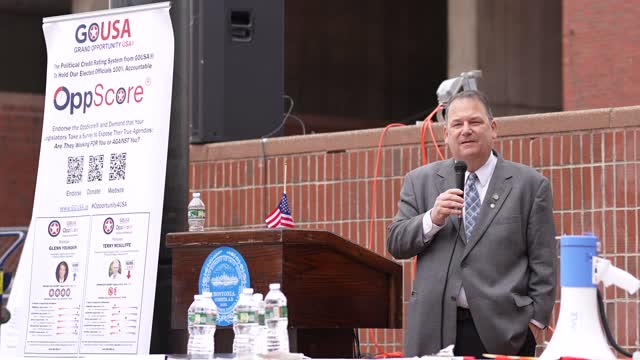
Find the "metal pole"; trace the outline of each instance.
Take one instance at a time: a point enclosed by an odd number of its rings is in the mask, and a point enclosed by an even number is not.
[[[162,222],[158,271],[154,309],[153,325],[150,353],[174,353],[177,349],[172,349],[170,316],[171,310],[171,254],[165,245],[166,233],[186,231],[187,227],[186,219],[188,194],[189,130],[190,117],[189,112],[189,95],[190,83],[189,68],[191,52],[189,42],[191,30],[189,23],[191,8],[191,0],[172,1],[170,12],[174,32],[175,46],[172,99],[170,127],[164,197],[163,218]],[[163,1],[145,0],[110,0],[109,4],[110,8],[116,8],[154,3]]]

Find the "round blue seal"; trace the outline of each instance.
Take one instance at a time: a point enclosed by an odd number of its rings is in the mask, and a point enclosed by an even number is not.
[[[205,261],[200,272],[199,285],[199,289],[200,293],[209,292],[213,293],[213,300],[218,308],[217,325],[220,326],[233,325],[233,310],[239,299],[242,289],[250,287],[250,277],[247,265],[241,254],[234,249],[229,247],[219,247],[210,254]]]

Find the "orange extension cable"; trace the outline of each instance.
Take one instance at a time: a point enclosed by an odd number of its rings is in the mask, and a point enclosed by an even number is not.
[[[371,196],[372,201],[371,206],[371,214],[369,228],[369,240],[367,243],[367,247],[370,251],[373,243],[373,230],[376,211],[377,193],[377,180],[379,169],[381,154],[381,150],[385,134],[391,127],[400,127],[406,125],[399,123],[392,123],[385,127],[381,135],[379,140],[376,158],[376,163],[374,173]],[[369,335],[373,342],[377,352],[376,358],[401,357],[404,355],[400,352],[388,353],[384,352],[378,343],[373,329],[369,329]]]
[[[439,111],[445,107],[441,104],[438,105],[425,119],[422,124],[421,129],[421,140],[422,160],[422,164],[425,165],[428,163],[428,160],[426,152],[426,129],[428,126],[431,137],[431,139],[437,152],[440,159],[444,161],[444,157],[438,145],[432,128],[431,121],[432,117]],[[415,280],[416,273],[416,269],[417,263],[416,258],[412,258],[412,274],[411,281]]]
[[[421,129],[421,142],[422,160],[422,164],[426,165],[428,162],[426,151],[426,138],[425,140],[426,132],[426,128],[428,127],[430,132],[431,138],[438,154],[440,159],[444,161],[444,157],[437,144],[433,130],[431,124],[431,119],[439,110],[443,109],[443,104],[439,104],[425,119],[422,124]]]
[[[392,123],[385,127],[380,137],[377,150],[376,159],[371,195],[372,202],[371,205],[371,212],[369,228],[369,240],[366,247],[370,250],[373,243],[373,235],[374,221],[376,212],[377,194],[377,184],[383,141],[387,131],[391,128],[405,126],[404,124],[396,123]],[[420,132],[421,148],[423,161],[423,165],[427,165],[426,146],[426,128],[428,127],[430,132],[431,138],[440,158],[445,159],[437,144],[431,125],[431,118],[444,107],[440,104],[424,119]],[[383,351],[377,340],[373,329],[369,329],[369,335],[378,353],[375,357],[376,359],[385,358],[397,358],[405,356],[402,352],[394,352],[388,353]],[[415,279],[416,263],[414,258],[413,263],[412,279]]]

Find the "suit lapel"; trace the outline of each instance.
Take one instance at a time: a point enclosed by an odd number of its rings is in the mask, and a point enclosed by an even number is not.
[[[489,184],[489,186],[485,195],[477,222],[473,229],[471,238],[466,247],[461,260],[464,260],[468,254],[482,238],[489,226],[504,203],[510,192],[512,187],[511,181],[512,175],[508,166],[500,156],[498,156],[497,164]]]
[[[449,189],[456,187],[455,180],[455,175],[454,166],[455,160],[451,159],[445,163],[437,173],[439,177],[437,184],[438,193],[442,193]],[[458,216],[449,216],[446,221],[451,221],[456,231],[458,231],[459,225]],[[466,242],[466,236],[461,229],[460,236],[465,244]],[[434,204],[430,204],[431,206]]]

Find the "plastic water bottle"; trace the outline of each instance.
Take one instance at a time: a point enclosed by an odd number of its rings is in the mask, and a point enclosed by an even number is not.
[[[204,230],[205,216],[205,205],[200,197],[200,193],[196,192],[197,193],[193,193],[193,197],[188,206],[188,217],[189,231],[191,232]]]
[[[233,326],[234,332],[233,350],[237,357],[247,357],[254,353],[254,337],[258,326],[257,307],[252,299],[253,289],[251,288],[245,288],[242,293],[234,309],[234,322]]]
[[[218,310],[216,305],[212,298],[213,294],[210,292],[203,292],[203,297],[206,302],[207,306],[208,314],[208,325],[212,331],[211,330],[212,335],[215,335],[216,326],[217,324]],[[214,351],[215,349],[215,336],[212,336],[212,340],[214,345]]]
[[[266,344],[267,352],[289,352],[289,340],[287,327],[288,325],[288,320],[287,299],[280,289],[280,283],[269,284],[270,291],[265,298],[265,320],[267,329]]]
[[[258,354],[262,354],[266,353],[266,336],[267,334],[265,320],[265,307],[263,299],[263,295],[259,293],[254,293],[253,298],[254,303],[257,307],[258,325],[256,328],[256,333],[254,337],[255,341],[254,346],[254,353]]]
[[[211,307],[212,300],[207,300],[207,295],[194,295],[194,301],[188,309],[188,326],[189,336],[187,354],[193,359],[212,359],[214,352],[214,337],[217,312],[215,308],[215,304]]]

